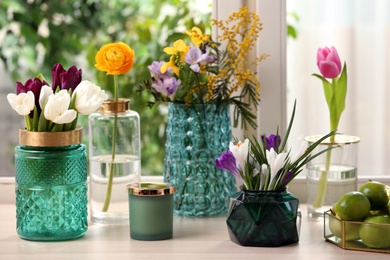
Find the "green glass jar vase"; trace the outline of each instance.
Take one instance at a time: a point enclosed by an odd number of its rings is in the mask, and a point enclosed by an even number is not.
[[[237,191],[235,179],[233,175],[228,172],[216,168],[215,161],[223,151],[228,149],[231,138],[231,128],[229,103],[217,104],[200,104],[192,105],[169,103],[168,108],[168,120],[166,129],[164,181],[175,187],[174,200],[174,211],[177,215],[202,217],[223,215],[227,212],[230,196]]]
[[[77,128],[76,130],[63,132],[32,132],[20,129],[19,136],[19,145],[15,148],[16,192],[16,231],[21,238],[29,240],[44,241],[57,241],[73,239],[83,236],[88,228],[87,213],[87,171],[86,148],[81,142],[82,128]]]
[[[227,221],[228,232],[231,240],[236,243],[243,246],[273,247],[287,245],[299,242],[299,237],[301,218],[301,213],[299,209],[299,200],[286,190],[276,191],[254,191],[242,190],[231,199]]]

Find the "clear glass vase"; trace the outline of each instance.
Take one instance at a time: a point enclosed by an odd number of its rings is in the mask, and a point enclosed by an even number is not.
[[[240,245],[245,246],[271,247],[282,246],[299,242],[299,237],[301,221],[301,213],[299,209],[299,200],[286,190],[278,191],[252,191],[242,190],[231,199],[228,216],[226,221],[230,238],[234,242]]]
[[[337,134],[334,141],[325,140],[313,150],[313,154],[317,153],[329,147],[336,147],[322,154],[311,161],[307,165],[306,182],[307,180],[307,192],[308,216],[311,218],[323,218],[325,211],[329,210],[342,195],[348,192],[357,190],[357,162],[358,144],[360,140],[359,137]],[[320,135],[313,135],[305,138],[308,143],[311,144],[319,139]]]
[[[129,99],[120,99],[117,101],[110,99],[105,101],[99,111],[89,116],[89,159],[90,167],[89,171],[90,175],[90,201],[91,221],[98,223],[128,223],[129,219],[128,203],[128,199],[126,191],[126,186],[131,183],[139,182],[141,173],[140,152],[140,121],[138,113],[129,109]]]
[[[65,141],[67,132],[52,133],[40,132],[29,132],[21,130],[20,143],[15,150],[16,206],[17,232],[20,237],[28,240],[47,241],[58,241],[78,238],[85,234],[88,228],[87,191],[87,162],[85,145],[68,143],[63,146],[46,146],[51,144],[40,143],[39,139],[50,143],[51,139],[55,143]],[[26,143],[21,140],[39,140],[35,143]],[[40,138],[30,138],[30,134]],[[38,136],[46,136],[41,138]]]
[[[214,216],[226,214],[229,202],[229,197],[237,190],[235,179],[231,173],[215,168],[215,161],[223,151],[228,150],[231,139],[230,112],[228,104],[204,104],[190,105],[169,103],[168,108],[168,120],[166,130],[165,156],[164,159],[165,165],[164,180],[175,187],[174,202],[174,212],[179,215],[190,216]]]

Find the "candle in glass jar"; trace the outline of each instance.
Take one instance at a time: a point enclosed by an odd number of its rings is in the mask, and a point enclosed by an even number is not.
[[[172,238],[173,228],[173,199],[174,187],[166,183],[135,183],[127,186],[129,202],[130,222],[130,237],[137,240],[160,240]]]

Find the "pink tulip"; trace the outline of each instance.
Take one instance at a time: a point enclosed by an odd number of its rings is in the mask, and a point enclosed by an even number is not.
[[[323,77],[328,78],[334,78],[338,77],[341,72],[342,68],[339,56],[337,51],[333,46],[331,47],[319,48],[317,54],[317,65]]]

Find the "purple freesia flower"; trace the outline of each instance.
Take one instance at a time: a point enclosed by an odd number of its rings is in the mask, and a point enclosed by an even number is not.
[[[171,98],[173,97],[182,81],[171,76],[170,75],[171,71],[170,67],[165,73],[161,73],[161,66],[165,65],[164,64],[164,61],[159,62],[155,61],[148,67],[153,79],[152,83],[152,87],[156,92],[160,93],[164,96]]]
[[[82,78],[82,70],[77,68],[76,66],[72,66],[66,71],[61,64],[55,64],[52,69],[52,88],[54,92],[58,86],[61,90],[64,89],[69,90],[70,88],[73,92],[80,82],[81,82]]]
[[[17,95],[19,95],[21,93],[27,93],[28,91],[32,91],[34,95],[35,101],[35,105],[38,110],[39,113],[41,110],[39,103],[39,98],[42,86],[47,85],[49,84],[45,81],[43,81],[37,77],[36,78],[27,80],[24,85],[21,82],[17,82],[16,91]],[[31,118],[33,115],[33,110],[30,114]]]
[[[272,134],[267,137],[265,135],[261,135],[261,141],[262,139],[264,144],[264,138],[265,140],[266,149],[269,150],[272,148],[276,151],[277,151],[279,146],[281,143],[281,136]]]
[[[215,61],[216,60],[212,57],[214,56],[209,56],[209,48],[206,48],[206,52],[202,53],[201,49],[198,47],[191,47],[187,53],[185,58],[185,62],[190,65],[190,67],[193,71],[197,73],[201,70],[199,64],[204,65],[204,64],[208,64]]]
[[[239,177],[241,177],[238,169],[237,166],[236,160],[233,154],[230,150],[227,150],[220,155],[220,157],[216,159],[215,164],[217,168],[231,172],[234,176]]]

